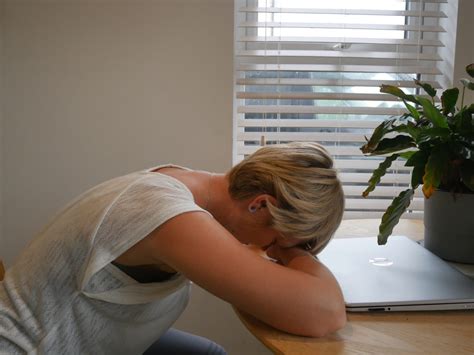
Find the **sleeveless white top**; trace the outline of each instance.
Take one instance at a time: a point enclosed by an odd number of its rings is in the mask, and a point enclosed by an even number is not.
[[[173,217],[185,212],[200,211],[208,213],[197,205],[190,190],[181,182],[169,176],[151,171],[159,168],[173,165],[164,165],[113,179],[90,189],[64,208],[22,252],[12,267],[7,270],[4,281],[0,283],[0,353],[63,354],[141,354],[169,328],[182,312],[188,301],[191,282],[178,273],[166,281],[141,284],[110,263],[162,224]]]

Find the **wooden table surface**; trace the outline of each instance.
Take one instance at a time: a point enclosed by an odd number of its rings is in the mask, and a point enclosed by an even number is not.
[[[237,315],[250,332],[265,345],[276,354],[406,354],[410,353],[427,354],[474,354],[474,311],[399,312],[377,313],[347,313],[348,319],[347,325],[341,330],[327,337],[318,339],[292,335],[275,329],[240,311],[236,310]],[[361,219],[359,220],[344,220],[334,237],[377,236],[379,219]],[[423,239],[423,222],[418,220],[401,220],[394,230],[393,235],[405,235],[416,240]]]

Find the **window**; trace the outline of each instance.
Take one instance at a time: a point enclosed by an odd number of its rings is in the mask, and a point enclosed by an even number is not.
[[[402,161],[396,161],[369,198],[361,197],[373,170],[382,161],[381,157],[363,157],[359,148],[381,120],[406,112],[403,104],[392,97],[379,92],[380,84],[396,84],[406,92],[420,94],[412,79],[430,82],[437,89],[450,81],[438,67],[445,60],[442,41],[444,30],[442,22],[446,16],[441,9],[449,0],[236,0],[235,33],[235,63],[234,164],[263,145],[295,141],[316,141],[323,144],[334,157],[346,193],[346,207],[345,218],[359,218],[380,217],[393,198],[409,185],[409,171]],[[419,191],[404,217],[421,218],[423,207],[422,195]]]

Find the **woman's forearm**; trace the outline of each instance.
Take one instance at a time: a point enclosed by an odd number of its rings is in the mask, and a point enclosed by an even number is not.
[[[323,320],[322,322],[312,323],[315,327],[311,328],[312,336],[320,337],[325,336],[343,327],[346,322],[346,316],[345,305],[342,292],[336,280],[330,271],[322,264],[311,256],[300,256],[292,259],[286,266],[289,268],[311,275],[308,279],[308,287],[310,283],[312,286],[304,291],[308,293],[309,301],[308,317]]]
[[[329,270],[312,255],[308,252],[298,247],[282,248],[277,245],[273,245],[265,251],[267,255],[282,265],[297,272],[293,279],[296,283],[294,292],[298,294],[299,304],[294,306],[293,311],[298,313],[297,319],[285,325],[291,329],[290,331],[299,334],[315,336],[323,336],[335,331],[344,326],[346,319],[345,306],[341,290],[335,278]],[[303,304],[305,307],[298,307]]]

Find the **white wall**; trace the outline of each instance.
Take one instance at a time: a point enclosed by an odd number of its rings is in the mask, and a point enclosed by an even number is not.
[[[448,80],[442,84],[444,89],[455,86],[461,89],[463,85],[459,82],[461,78],[469,78],[465,70],[466,65],[474,62],[474,43],[471,36],[474,32],[474,22],[472,17],[474,13],[474,1],[470,0],[452,0],[446,4],[442,4],[442,9],[448,17],[440,20],[440,24],[448,31],[442,35],[442,40],[446,47],[439,48],[439,55],[443,58],[443,62],[439,67],[446,76]],[[474,92],[466,90],[464,103],[470,103],[474,102]]]
[[[454,74],[456,43],[457,34],[456,32],[458,21],[459,0],[451,0],[450,2],[441,4],[440,3],[441,9],[448,17],[439,19],[439,24],[444,28],[446,32],[440,34],[440,39],[444,44],[444,46],[438,48],[438,53],[443,60],[443,61],[437,64],[442,74],[438,79],[441,85],[443,90],[452,87],[454,82]]]
[[[157,164],[171,162],[195,168],[224,171],[231,166],[233,67],[233,0],[6,0],[4,31],[5,52],[2,60],[5,73],[3,163],[2,167],[4,220],[4,239],[0,245],[0,257],[10,264],[18,252],[43,224],[65,203],[86,189],[108,178]],[[179,327],[211,338],[219,342],[234,354],[269,353],[243,327],[227,304],[195,287],[191,304],[178,323]]]
[[[469,77],[464,68],[469,64],[474,62],[474,42],[473,37],[474,31],[474,0],[459,0],[458,26],[458,30],[456,38],[455,61],[454,70],[454,83],[457,87],[461,88],[459,81],[462,78],[469,78],[472,82],[474,79]],[[474,103],[474,91],[466,90],[464,102],[467,103]]]

